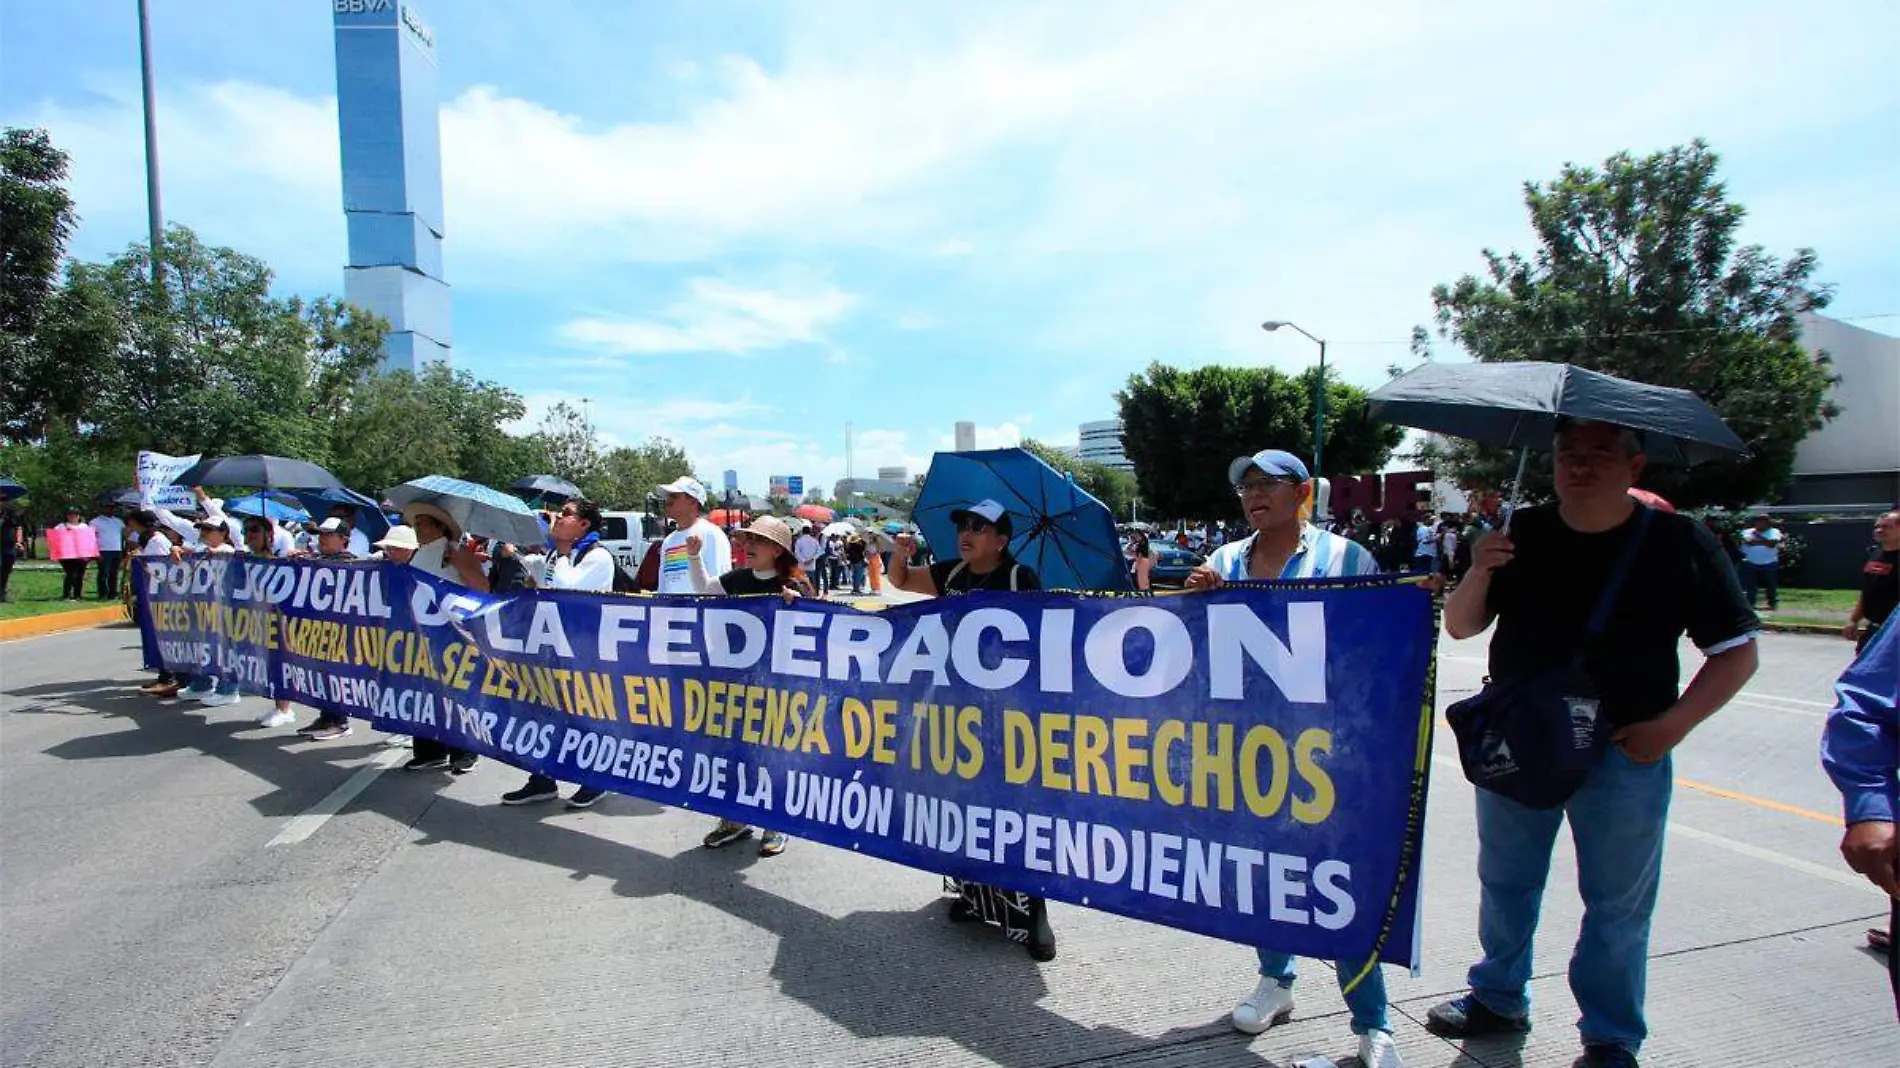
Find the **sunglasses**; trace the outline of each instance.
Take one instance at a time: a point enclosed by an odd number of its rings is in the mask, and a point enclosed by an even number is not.
[[[1243,481],[1234,485],[1236,494],[1243,497],[1255,494],[1265,494],[1278,487],[1300,485],[1305,481],[1296,476],[1284,475],[1280,476],[1267,476]]]
[[[980,517],[968,516],[958,520],[956,528],[959,532],[982,533],[994,528],[995,524],[988,520]]]

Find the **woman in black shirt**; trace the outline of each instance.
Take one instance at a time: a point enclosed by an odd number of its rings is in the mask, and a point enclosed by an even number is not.
[[[745,551],[747,567],[731,570],[715,580],[706,574],[701,554],[702,542],[696,535],[687,537],[685,547],[689,557],[689,573],[698,593],[732,596],[780,594],[789,602],[801,596],[814,596],[816,592],[797,564],[793,549],[793,537],[788,525],[776,517],[764,515],[736,534],[736,539]],[[751,835],[754,828],[749,824],[722,818],[701,842],[707,848],[719,848]],[[763,858],[782,854],[790,838],[780,831],[767,829],[762,832],[759,853]]]
[[[958,559],[937,562],[926,569],[911,569],[908,563],[915,541],[908,533],[897,536],[890,581],[896,588],[932,596],[954,596],[980,591],[1033,591],[1042,589],[1035,571],[1017,562],[1008,550],[1013,530],[1008,512],[995,500],[984,500],[950,514],[957,531]],[[1044,899],[994,886],[946,878],[945,891],[955,895],[947,914],[954,923],[982,921],[999,924],[1011,940],[1024,944],[1033,960],[1048,961],[1056,956],[1056,943]]]

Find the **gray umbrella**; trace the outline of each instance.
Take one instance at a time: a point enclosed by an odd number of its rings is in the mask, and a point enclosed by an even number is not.
[[[1746,446],[1703,399],[1688,391],[1639,383],[1565,364],[1542,362],[1440,364],[1428,362],[1375,390],[1369,397],[1369,414],[1386,422],[1519,450],[1519,458],[1504,530],[1509,531],[1530,448],[1549,449],[1561,418],[1610,423],[1642,431],[1650,462],[1680,465],[1748,457]]]
[[[1383,421],[1502,447],[1549,449],[1559,418],[1601,421],[1643,431],[1647,455],[1652,463],[1686,465],[1748,456],[1746,446],[1703,399],[1688,391],[1644,384],[1564,364],[1540,362],[1448,364],[1429,362],[1385,384],[1370,395],[1370,415]]]

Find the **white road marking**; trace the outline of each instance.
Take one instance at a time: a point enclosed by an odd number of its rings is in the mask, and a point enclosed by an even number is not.
[[[293,818],[267,843],[266,848],[298,844],[308,839],[382,773],[406,756],[400,749],[388,749],[372,757],[350,777],[309,809]]]
[[[1734,853],[1828,881],[1851,889],[1864,891],[1886,898],[1886,894],[1866,879],[1843,869],[1839,870],[1816,864],[1761,847],[1684,825],[1672,820],[1667,824],[1668,832],[1699,841]],[[1462,768],[1457,761],[1445,757],[1433,756],[1433,763],[1456,772],[1462,776]]]

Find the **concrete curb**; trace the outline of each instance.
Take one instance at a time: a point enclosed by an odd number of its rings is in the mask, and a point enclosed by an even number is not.
[[[85,629],[118,622],[129,622],[123,605],[115,604],[110,606],[53,613],[10,620],[0,621],[0,642],[41,636],[73,630]]]
[[[1841,627],[1845,625],[1845,619],[1838,625],[1763,620],[1761,629],[1774,632],[1840,636]]]

